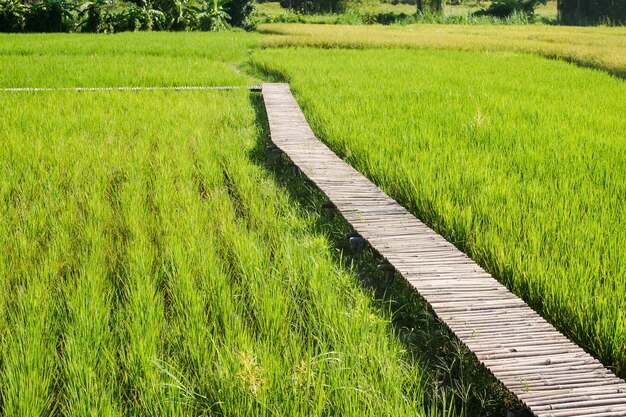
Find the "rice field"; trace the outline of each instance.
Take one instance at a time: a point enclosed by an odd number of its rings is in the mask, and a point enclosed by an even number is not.
[[[259,32],[268,35],[261,40],[265,47],[305,47],[357,49],[377,48],[394,49],[436,49],[478,51],[505,51],[534,54],[545,58],[568,61],[580,66],[600,69],[622,78],[626,78],[626,27],[576,27],[541,25],[500,26],[496,25],[459,25],[425,24],[402,26],[343,26],[303,24],[267,24],[258,26]]]
[[[243,89],[228,91],[80,91],[0,92],[0,385],[0,416],[76,416],[343,415],[498,416],[517,406],[428,313],[424,304],[398,282],[381,297],[372,253],[359,254],[358,267],[337,244],[347,227],[339,218],[325,223],[316,210],[321,197],[276,167],[265,152],[268,134],[260,96]],[[114,35],[0,35],[0,88],[54,87],[251,86],[266,80],[288,80],[318,137],[392,196],[475,259],[571,337],[623,376],[626,368],[624,228],[626,155],[624,81],[602,72],[543,58],[557,58],[624,76],[624,28],[480,27],[437,26],[375,27],[263,25],[258,33],[125,33]]]
[[[288,80],[315,131],[338,153],[414,213],[477,261],[579,344],[623,376],[626,368],[626,329],[625,312],[626,264],[624,260],[626,188],[622,173],[626,172],[626,110],[624,81],[598,71],[579,68],[566,63],[510,52],[476,52],[441,50],[323,50],[310,48],[286,49],[265,49],[254,53],[253,62],[264,74]]]
[[[0,87],[111,87],[213,85],[248,85],[253,81],[233,70],[245,59],[248,52],[258,44],[259,36],[254,33],[216,33],[208,37],[204,34],[196,32],[181,34],[139,32],[117,34],[113,37],[94,37],[81,34],[36,34],[22,35],[0,34]]]
[[[343,267],[327,237],[316,229],[317,216],[301,208],[258,161],[267,141],[264,125],[257,120],[259,97],[244,90],[231,91],[0,92],[2,115],[0,126],[0,294],[0,414],[8,416],[70,416],[347,415],[451,415],[452,409],[435,401],[430,376],[394,336],[389,315],[377,308],[369,295],[361,290],[353,273]],[[178,58],[184,62],[196,50],[196,34],[138,36],[164,52],[155,65],[148,45],[145,55],[126,38],[80,36],[94,47],[71,48],[72,37],[49,37],[50,45],[35,46],[37,37],[25,37],[24,56],[39,56],[39,62],[18,67],[6,47],[0,59],[2,68],[13,68],[15,77],[33,85],[130,84],[151,82],[157,73],[163,83],[248,83],[255,81],[230,69],[231,52],[222,47],[211,53],[212,42],[248,37],[244,33],[202,38],[206,49],[197,60],[213,63],[194,80],[176,72]],[[63,74],[44,70],[59,54],[67,65],[76,57],[79,69]],[[103,57],[118,39],[134,50],[126,55]],[[115,73],[115,69],[132,62],[135,66],[127,73]],[[17,83],[3,78],[4,86]],[[186,51],[184,41],[194,46]]]

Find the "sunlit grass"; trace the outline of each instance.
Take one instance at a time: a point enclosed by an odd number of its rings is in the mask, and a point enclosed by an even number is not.
[[[573,62],[579,65],[601,69],[626,78],[626,28],[592,27],[587,28],[540,25],[505,26],[491,25],[440,25],[424,24],[405,26],[338,26],[291,24],[259,25],[259,32],[274,35],[263,39],[263,45],[270,47],[295,46],[310,46],[326,48],[354,48],[359,49],[375,47],[388,48],[446,49],[476,51],[501,51],[526,52],[549,58],[560,59]]]
[[[626,368],[626,323],[624,319],[626,265],[622,255],[626,233],[621,225],[626,208],[626,189],[623,174],[626,170],[626,120],[626,83],[606,74],[532,56],[512,53],[486,52],[391,50],[328,50],[302,49],[268,49],[254,53],[253,62],[269,75],[280,75],[289,81],[317,134],[354,165],[407,207],[465,251],[581,345],[622,374]]]
[[[254,81],[232,70],[235,65],[245,59],[247,52],[258,43],[259,35],[252,33],[124,33],[112,35],[64,34],[0,35],[0,87],[94,87],[216,85],[249,85]]]
[[[458,399],[456,411],[432,393],[455,391],[457,371],[444,375],[426,370],[416,356],[438,363],[437,354],[411,345],[415,333],[438,333],[434,338],[449,338],[438,326],[419,328],[418,311],[410,311],[396,339],[389,314],[380,311],[314,224],[320,218],[301,208],[259,163],[267,138],[259,98],[245,91],[68,92],[0,92],[0,231],[0,393],[2,412],[7,415],[129,416],[136,415],[444,415],[461,414],[467,402]],[[624,195],[618,174],[624,171],[623,82],[600,73],[510,52],[411,51],[415,47],[509,50],[515,38],[530,49],[550,43],[605,69],[610,50],[622,53],[621,29],[582,29],[565,48],[571,32],[540,29],[465,28],[467,36],[453,26],[334,28],[333,34],[316,26],[264,26],[262,30],[292,33],[281,37],[242,33],[130,33],[115,35],[0,35],[0,87],[90,87],[258,84],[259,80],[238,69],[264,38],[267,45],[309,44],[363,48],[369,45],[393,45],[392,51],[264,50],[253,53],[255,63],[290,80],[317,132],[361,170],[485,265],[577,340],[614,366],[624,366],[623,265],[619,258]],[[401,293],[397,310],[415,308],[415,299]],[[445,345],[446,360],[453,362],[463,355]],[[495,384],[475,387],[474,400]],[[463,375],[463,391],[477,382]]]
[[[0,138],[5,150],[0,162],[4,175],[0,183],[2,206],[2,271],[4,336],[2,346],[1,388],[5,413],[16,415],[35,414],[52,415],[57,409],[68,415],[179,415],[221,413],[228,415],[323,415],[332,410],[340,415],[407,414],[427,408],[428,376],[404,353],[392,334],[388,319],[378,314],[352,278],[334,262],[326,239],[312,232],[311,219],[301,212],[250,158],[260,133],[248,92],[140,92],[3,94],[0,98],[6,110]]]
[[[258,114],[260,100],[246,90],[210,91],[0,92],[0,173],[0,333],[0,395],[3,415],[79,416],[298,415],[450,415],[452,407],[435,398],[432,378],[395,337],[389,314],[379,310],[353,274],[344,268],[326,237],[316,227],[317,216],[301,208],[258,162],[268,137]],[[147,34],[116,36],[5,36],[0,61],[5,86],[106,86],[205,82],[211,85],[256,81],[233,70],[259,38],[255,34]],[[64,73],[58,61],[68,65]],[[17,66],[15,58],[27,59]]]

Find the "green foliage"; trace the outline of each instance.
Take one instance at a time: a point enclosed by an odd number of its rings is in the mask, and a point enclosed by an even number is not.
[[[254,8],[254,0],[230,0],[223,2],[222,7],[227,11],[228,21],[232,26],[241,27],[248,30],[253,28],[250,16]]]
[[[336,15],[310,16],[297,13],[286,13],[259,17],[255,19],[256,24],[275,23],[303,23],[349,25],[392,25],[431,24],[454,25],[526,25],[534,23],[534,19],[525,13],[517,12],[502,18],[488,15],[447,15],[430,11],[413,14],[387,12],[383,13],[361,12],[354,10],[348,10],[347,12]]]
[[[110,1],[102,0],[84,2],[78,9],[79,31],[95,33],[106,32],[114,32],[113,16],[110,12]]]
[[[416,0],[417,12],[420,13],[427,13],[442,14],[444,4],[444,0]]]
[[[259,24],[266,23],[306,23],[306,17],[299,13],[291,13],[287,12],[287,13],[278,14],[274,15],[269,15],[260,17],[255,17],[255,23]]]
[[[31,32],[66,32],[72,30],[75,22],[73,13],[77,8],[76,4],[65,0],[41,0],[30,5],[26,15],[25,30]]]
[[[197,9],[194,0],[155,0],[154,5],[155,8],[163,13],[165,25],[165,29],[176,31],[189,30],[197,26]]]
[[[348,11],[359,2],[348,0],[280,0],[280,5],[284,8],[293,11],[305,14],[322,14],[326,13],[335,14],[339,14]]]
[[[98,33],[108,33],[126,31],[153,30],[171,30],[175,31],[204,30],[216,31],[228,29],[232,25],[249,29],[253,27],[248,15],[252,12],[252,3],[248,0],[156,0],[152,2],[141,0],[134,2],[115,2],[115,0],[92,0],[81,3],[76,3],[66,0],[38,0],[32,3],[23,3],[19,0],[0,0],[0,32],[63,32],[76,31]]]
[[[560,17],[563,22],[571,24],[597,24],[599,23],[611,25],[621,25],[626,23],[626,1],[602,0],[558,0],[557,3]]]
[[[364,24],[365,20],[364,16],[362,14],[352,10],[351,10],[338,16],[335,21],[336,24],[349,25],[360,25]]]
[[[118,14],[115,29],[116,32],[127,31],[136,31],[163,30],[167,30],[164,12],[152,8],[150,4],[142,5],[131,4],[122,12]]]
[[[228,22],[230,16],[224,9],[224,5],[228,3],[226,0],[211,0],[205,4],[204,9],[199,9],[198,12],[199,26],[202,31],[218,31],[227,29],[229,27]]]
[[[500,18],[506,18],[518,14],[529,16],[533,16],[535,12],[535,8],[540,4],[546,4],[547,0],[496,0],[491,2],[490,6],[486,9],[481,10],[474,13],[477,16],[492,16]]]
[[[0,0],[0,32],[22,32],[25,26],[26,14],[29,8],[20,1],[22,0]]]

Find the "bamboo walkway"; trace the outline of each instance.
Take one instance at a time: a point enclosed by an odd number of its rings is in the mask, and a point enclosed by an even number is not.
[[[422,223],[357,171],[343,161],[315,137],[287,84],[263,84],[262,91],[268,116],[272,140],[311,181],[325,194],[354,229],[404,277],[428,302],[436,314],[494,375],[538,417],[593,417],[626,416],[626,383],[614,375],[599,362],[569,340],[464,254]]]

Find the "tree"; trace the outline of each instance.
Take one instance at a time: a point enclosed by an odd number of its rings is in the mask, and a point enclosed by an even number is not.
[[[21,0],[0,0],[0,32],[20,32],[24,30],[25,20],[28,9],[26,5],[22,4]]]
[[[574,24],[595,24],[599,23],[618,24],[622,24],[626,23],[626,1],[622,0],[558,0],[557,5],[560,19],[565,23]]]
[[[487,9],[483,9],[473,14],[477,16],[492,16],[501,18],[505,18],[517,13],[521,13],[530,16],[534,16],[535,8],[540,4],[546,4],[547,0],[494,0]]]
[[[444,5],[443,0],[416,0],[417,10],[418,13],[430,12],[435,13],[442,13]]]
[[[232,26],[247,28],[251,25],[249,17],[253,10],[253,0],[230,0],[225,8],[227,12],[230,17],[229,21]]]

